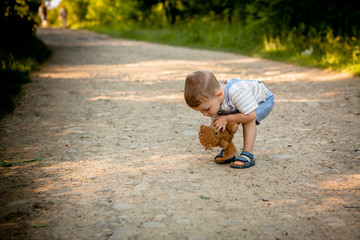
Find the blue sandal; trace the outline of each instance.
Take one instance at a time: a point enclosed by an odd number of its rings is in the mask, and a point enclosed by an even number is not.
[[[240,156],[236,157],[230,165],[230,167],[239,169],[248,168],[255,165],[254,156],[254,155],[246,151],[242,151],[240,155]],[[244,163],[246,165],[244,166],[240,166],[233,163],[235,161],[240,161]],[[247,159],[241,156],[242,155],[243,155],[249,158],[250,160],[250,161]]]
[[[215,159],[215,163],[220,164],[225,164],[230,163],[234,161],[235,161],[235,157],[234,155],[231,159],[221,160],[217,160],[218,157],[222,157],[223,156],[223,152],[226,150],[222,149],[220,153],[216,155]]]

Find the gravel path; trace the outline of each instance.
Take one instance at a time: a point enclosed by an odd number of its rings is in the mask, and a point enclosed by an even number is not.
[[[0,121],[0,160],[15,164],[9,167],[0,166],[0,239],[82,239],[86,240],[115,239],[316,239],[360,239],[360,78],[352,78],[348,75],[226,53],[191,49],[118,39],[80,30],[49,29],[38,29],[38,35],[53,51],[53,58],[38,72],[32,75],[33,82],[25,87],[26,94],[20,107]],[[200,145],[197,136],[200,124],[209,124],[209,120],[186,106],[183,99],[183,87],[186,74],[197,69],[209,69],[220,79],[236,77],[262,80],[276,96],[276,104],[272,113],[259,127],[255,150],[256,166],[245,170],[232,169],[227,165],[217,165],[212,161],[219,149],[209,152]],[[234,138],[238,150],[242,145],[242,134],[240,129]]]

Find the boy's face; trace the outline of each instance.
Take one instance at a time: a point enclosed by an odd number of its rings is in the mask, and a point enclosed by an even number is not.
[[[220,108],[220,104],[222,103],[223,99],[223,95],[221,91],[220,91],[216,93],[215,96],[209,99],[208,99],[198,106],[193,108],[194,110],[199,111],[205,116],[211,117],[217,114]]]

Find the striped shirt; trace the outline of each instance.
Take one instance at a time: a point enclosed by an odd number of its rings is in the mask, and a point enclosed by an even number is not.
[[[224,91],[225,99],[220,107],[219,115],[226,114],[234,113],[234,109],[246,115],[250,113],[256,109],[259,105],[258,104],[266,99],[267,93],[268,90],[264,84],[259,81],[253,80],[246,80],[232,79],[229,81],[223,79],[220,83],[220,87],[225,87]]]

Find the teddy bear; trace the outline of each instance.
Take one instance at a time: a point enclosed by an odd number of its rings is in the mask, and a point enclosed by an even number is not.
[[[211,150],[215,147],[220,147],[224,149],[221,152],[215,159],[215,163],[228,163],[233,161],[236,152],[236,148],[232,141],[235,133],[238,129],[238,124],[234,122],[230,122],[227,126],[225,131],[218,131],[215,127],[202,125],[200,126],[199,137],[200,143],[207,149]]]

